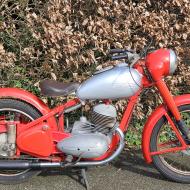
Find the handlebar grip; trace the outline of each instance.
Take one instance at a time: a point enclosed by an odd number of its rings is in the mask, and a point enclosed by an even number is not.
[[[125,53],[127,51],[124,49],[110,49],[110,53],[109,51],[110,54],[121,53]]]
[[[128,55],[118,55],[116,56],[112,56],[111,59],[113,60],[126,59],[128,58]]]

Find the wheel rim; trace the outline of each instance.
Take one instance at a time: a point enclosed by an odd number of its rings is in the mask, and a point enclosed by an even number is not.
[[[20,110],[11,108],[4,108],[0,109],[0,121],[2,116],[4,117],[5,115],[5,118],[2,118],[6,120],[7,119],[12,119],[13,115],[13,114],[18,116],[18,113],[21,119],[22,117],[22,120],[24,123],[29,122],[34,120],[35,119],[31,117],[31,116],[24,112]],[[21,175],[23,175],[30,171],[30,169],[25,169],[27,170],[1,170],[0,172],[0,176],[9,177],[15,177]],[[8,113],[8,117],[7,118],[5,113]],[[4,111],[4,115],[3,113]]]
[[[172,152],[159,155],[159,157],[163,164],[168,168],[174,172],[179,174],[186,175],[190,175],[190,150],[184,151],[183,149],[182,151]],[[175,134],[167,122],[165,122],[161,127],[158,133],[157,138],[157,151],[163,150],[169,148],[180,147],[181,145]],[[181,114],[183,119],[186,124],[186,126],[190,127],[190,110],[183,110],[185,111],[181,111]]]

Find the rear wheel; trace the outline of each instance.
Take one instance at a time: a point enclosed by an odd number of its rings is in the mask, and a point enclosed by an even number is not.
[[[183,151],[171,152],[167,153],[153,156],[153,162],[156,168],[166,177],[174,181],[184,183],[190,183],[190,150],[181,150]],[[179,141],[174,132],[169,125],[165,117],[163,116],[157,123],[152,132],[151,138],[151,142],[150,146],[151,152],[157,151],[164,150],[169,148],[180,147],[181,145]],[[181,113],[183,119],[186,124],[186,126],[190,128],[190,105],[184,105],[179,107],[179,109]]]
[[[13,120],[18,120],[22,123],[27,123],[40,117],[41,115],[35,108],[28,104],[24,102],[18,100],[12,99],[0,99],[0,120],[4,120],[8,121]],[[36,170],[26,169],[28,170],[0,170],[0,183],[5,184],[10,184],[21,183],[27,180],[33,176],[38,174],[42,171]],[[6,151],[3,148],[4,143],[6,143],[6,133],[0,133],[0,160],[3,159],[3,160],[7,159],[8,161],[9,157],[6,155]],[[22,158],[25,159],[32,158],[27,155],[22,155]]]

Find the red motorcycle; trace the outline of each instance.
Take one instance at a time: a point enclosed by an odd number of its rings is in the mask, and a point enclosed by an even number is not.
[[[190,122],[190,94],[173,97],[166,85],[163,78],[171,74],[176,70],[177,64],[177,60],[176,55],[173,50],[161,49],[148,53],[144,58],[133,51],[122,49],[114,49],[110,51],[113,60],[127,59],[128,64],[122,63],[112,67],[105,68],[97,72],[90,78],[81,84],[75,83],[69,83],[65,84],[51,80],[45,80],[40,83],[41,93],[49,97],[66,96],[74,92],[76,98],[56,107],[51,109],[40,99],[29,92],[16,88],[0,88],[0,182],[5,184],[21,182],[35,175],[40,173],[42,169],[67,168],[82,168],[82,175],[88,188],[88,185],[85,172],[85,168],[89,166],[96,166],[109,163],[120,154],[124,147],[125,134],[127,131],[133,110],[143,89],[155,86],[158,90],[162,98],[164,103],[155,110],[148,119],[143,130],[142,145],[143,154],[147,163],[153,163],[158,170],[165,176],[174,181],[186,183],[190,183],[190,152],[189,148],[190,142],[190,132],[189,128]],[[71,125],[69,116],[74,111],[84,106],[89,101],[93,103],[89,118],[85,117],[82,112],[80,118]],[[117,122],[117,113],[116,108],[112,104],[112,100],[121,98],[129,98],[129,100],[120,123]]]

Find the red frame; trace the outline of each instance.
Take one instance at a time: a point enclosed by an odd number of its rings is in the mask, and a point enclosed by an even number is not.
[[[143,130],[142,141],[142,145],[143,155],[147,163],[151,163],[152,161],[152,157],[150,149],[150,142],[151,136],[153,129],[158,121],[164,116],[167,117],[168,110],[167,109],[165,105],[159,105],[161,106],[157,107],[155,111],[151,114],[146,123]],[[178,96],[177,96],[173,98],[175,103],[177,107],[184,105],[190,104],[190,94],[186,94]],[[180,148],[184,149],[187,147],[182,147]],[[173,121],[171,119],[170,121],[173,123]],[[171,152],[173,151],[172,149]],[[173,125],[175,124],[171,124]],[[163,151],[162,153],[164,153]],[[176,129],[176,126],[175,127]]]
[[[147,122],[143,131],[142,146],[144,157],[148,163],[152,161],[152,156],[169,152],[184,150],[188,148],[180,133],[172,120],[168,114],[166,107],[170,110],[172,114],[177,121],[181,120],[181,117],[177,107],[180,103],[186,104],[190,103],[190,95],[184,95],[175,99],[172,96],[164,81],[163,82],[162,77],[168,75],[169,69],[168,51],[161,49],[159,52],[148,55],[146,60],[141,60],[134,66],[143,76],[141,88],[134,96],[130,97],[119,126],[122,131],[126,132],[128,128],[134,108],[138,100],[139,95],[143,88],[149,87],[155,85],[159,91],[164,101],[165,105],[161,105],[150,117]],[[2,88],[0,91],[1,98],[15,98],[26,102],[32,105],[41,112],[43,116],[27,124],[22,124],[15,122],[17,126],[17,152],[16,156],[19,157],[21,152],[27,153],[42,159],[50,160],[50,155],[52,161],[63,160],[64,158],[63,153],[56,148],[56,143],[65,138],[68,138],[71,134],[65,132],[63,124],[64,120],[64,110],[70,107],[72,107],[80,103],[80,99],[73,99],[60,106],[50,109],[38,98],[32,94],[23,90],[14,88]],[[175,132],[182,146],[155,152],[150,152],[150,139],[152,131],[156,123],[164,114]],[[100,157],[91,160],[102,160],[109,156],[115,149],[118,143],[118,139],[117,135],[114,135],[108,151]],[[147,67],[154,81],[155,82],[150,82],[146,76],[143,67]],[[0,132],[5,132],[7,123],[0,119]],[[60,115],[57,122],[55,116],[56,114]],[[47,140],[44,142],[42,141],[42,137]],[[35,139],[33,143],[31,143],[31,139]],[[47,146],[49,150],[44,150]],[[109,100],[105,102],[109,104]],[[38,150],[39,144],[40,142],[40,147]]]

